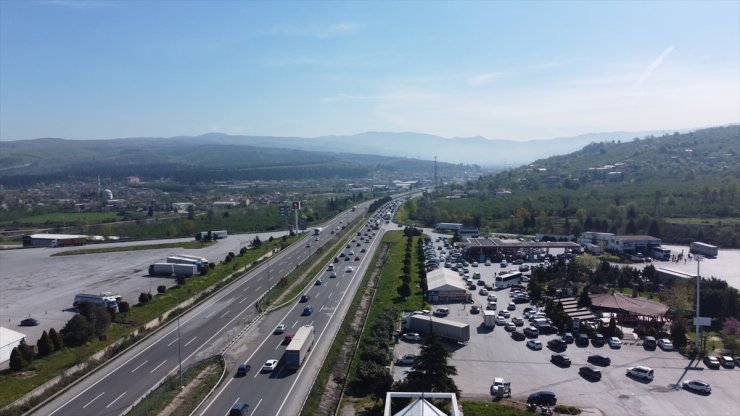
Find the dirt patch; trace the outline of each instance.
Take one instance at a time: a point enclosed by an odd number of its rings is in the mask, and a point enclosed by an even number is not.
[[[216,364],[211,364],[205,368],[179,392],[177,396],[160,412],[158,416],[177,416],[189,414],[191,409],[195,407],[196,403],[192,403],[191,393],[201,385],[207,377],[219,371],[219,366]]]
[[[369,279],[367,287],[351,322],[346,339],[342,345],[338,360],[334,364],[332,369],[331,376],[327,382],[319,404],[319,415],[333,415],[338,405],[346,379],[347,372],[361,333],[361,330],[371,304],[379,276],[385,263],[387,255],[390,249],[390,245],[386,244],[382,248],[374,267],[373,271]],[[342,415],[347,414],[343,408]]]

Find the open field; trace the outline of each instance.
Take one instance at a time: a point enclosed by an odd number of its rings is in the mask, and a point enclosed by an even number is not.
[[[19,218],[19,222],[26,225],[71,225],[83,222],[90,224],[108,222],[112,222],[120,220],[120,216],[116,213],[112,212],[80,212],[78,213],[52,213],[36,215]],[[11,225],[15,222],[4,217],[0,222],[0,227]]]

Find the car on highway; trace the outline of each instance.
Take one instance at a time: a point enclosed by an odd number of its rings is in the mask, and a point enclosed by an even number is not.
[[[285,345],[289,345],[292,340],[295,334],[293,333],[287,332],[289,333],[285,333],[282,344]]]
[[[511,336],[513,340],[518,341],[522,341],[526,339],[526,335],[525,335],[521,332],[515,330],[511,332]]]
[[[600,380],[602,375],[600,370],[592,366],[583,366],[579,368],[579,374],[585,378],[597,381]]]
[[[28,327],[29,326],[36,326],[40,324],[41,323],[37,320],[33,318],[26,318],[21,321],[20,326]]]
[[[352,270],[354,270],[352,266],[348,266],[345,270],[345,273],[350,273],[354,271]]]
[[[527,403],[530,404],[542,406],[556,406],[557,400],[555,393],[548,391],[539,391],[533,393],[529,395],[527,399]]]
[[[412,365],[417,356],[414,354],[405,354],[402,356],[397,358],[396,360],[396,364],[399,365]]]
[[[321,278],[318,278],[317,280],[316,278],[315,285],[321,285],[323,284],[323,280]]]
[[[278,362],[278,360],[274,359],[268,359],[263,366],[261,371],[264,372],[271,372],[275,370],[277,366]]]
[[[360,251],[360,253],[366,253],[366,249],[364,248],[363,247]]]
[[[589,355],[587,359],[588,362],[594,364],[602,366],[609,366],[611,362],[610,358],[609,357],[597,354],[593,354],[595,355]]]
[[[617,349],[621,348],[621,342],[619,338],[615,337],[611,337],[608,339],[608,343],[611,348]]]
[[[236,373],[236,377],[242,377],[246,376],[247,372],[251,369],[251,366],[247,364],[240,364],[238,368]]]
[[[302,313],[303,316],[308,316],[312,314],[313,312],[313,308],[312,306],[308,306],[306,307],[305,307]]]
[[[284,333],[286,328],[286,324],[282,324],[282,323],[278,325],[277,325],[274,331],[274,334],[280,334]]]
[[[249,410],[249,405],[244,402],[238,401],[237,402],[233,404],[228,414],[228,416],[243,416],[247,414]]]
[[[422,340],[421,334],[417,333],[404,333],[402,336],[403,339],[408,341],[411,342],[418,342]]]
[[[711,385],[705,381],[699,380],[684,380],[681,385],[684,389],[691,390],[699,393],[706,394],[711,394]]]
[[[354,261],[360,261],[360,257],[358,256],[357,255],[354,259]]]
[[[306,294],[305,294],[301,296],[300,301],[302,303],[306,302],[310,299],[310,295]]]
[[[542,344],[539,340],[535,339],[531,339],[529,340],[528,340],[526,346],[533,350],[541,350],[542,348]]]
[[[337,277],[337,273],[334,271],[332,271],[329,277],[331,278],[335,278]]]
[[[627,368],[626,375],[631,377],[640,378],[648,381],[652,381],[654,377],[654,370],[651,368],[643,366],[636,366]]]
[[[663,339],[658,340],[658,346],[665,351],[671,351],[673,350],[673,346],[672,342],[668,339],[667,338],[663,338]]]
[[[704,363],[707,368],[715,369],[719,369],[720,367],[720,363],[717,357],[715,356],[705,356],[703,360]]]
[[[571,359],[566,355],[561,353],[559,354],[552,354],[551,357],[550,361],[554,364],[563,367],[569,367],[571,364]]]

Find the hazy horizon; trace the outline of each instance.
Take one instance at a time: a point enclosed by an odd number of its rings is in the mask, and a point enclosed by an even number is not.
[[[579,2],[228,2],[157,2],[74,0],[42,0],[34,1],[0,1],[0,141],[53,137],[79,140],[136,137],[196,136],[210,132],[252,136],[309,137],[354,135],[366,132],[411,132],[448,138],[463,137],[526,141],[611,132],[671,131],[737,124],[740,117],[740,2],[714,1]]]

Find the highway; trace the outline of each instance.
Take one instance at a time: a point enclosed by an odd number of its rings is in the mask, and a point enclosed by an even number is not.
[[[299,265],[314,256],[318,248],[328,243],[335,236],[329,232],[362,215],[369,203],[358,205],[357,212],[342,213],[321,227],[325,229],[316,241],[313,235],[282,251],[183,316],[179,320],[179,339],[177,320],[167,325],[146,340],[116,359],[75,386],[38,409],[35,414],[80,416],[93,415],[119,415],[124,413],[144,395],[167,377],[178,370],[180,356],[184,366],[217,353],[258,315],[256,304],[268,291],[268,279],[271,286],[275,285],[280,277],[287,275]],[[324,313],[317,308],[313,318],[318,322]],[[328,289],[333,285],[329,282],[322,289]],[[350,276],[342,276],[342,281],[347,280]],[[350,261],[354,265],[360,262]],[[339,297],[339,293],[332,295]]]
[[[348,255],[339,258],[339,263],[334,264],[337,277],[331,279],[327,264],[316,278],[322,278],[323,284],[310,286],[302,293],[309,295],[310,299],[304,303],[297,301],[288,307],[265,316],[250,331],[251,337],[244,341],[245,346],[237,355],[239,359],[230,370],[227,380],[196,414],[203,415],[227,415],[235,402],[242,401],[250,405],[250,415],[295,415],[299,413],[313,381],[321,367],[334,337],[368,266],[384,230],[373,231],[363,226],[360,236],[356,236],[341,250]],[[286,324],[286,332],[294,333],[300,326],[310,325],[314,326],[316,340],[306,362],[296,371],[285,368],[282,356],[286,347],[283,343],[284,334],[274,333],[277,324]],[[241,362],[251,364],[251,370],[243,377],[235,377],[236,369]],[[271,359],[279,360],[277,368],[270,372],[261,371],[262,364]],[[303,310],[309,304],[315,309],[311,315],[304,315]],[[364,248],[367,253],[359,253]]]

